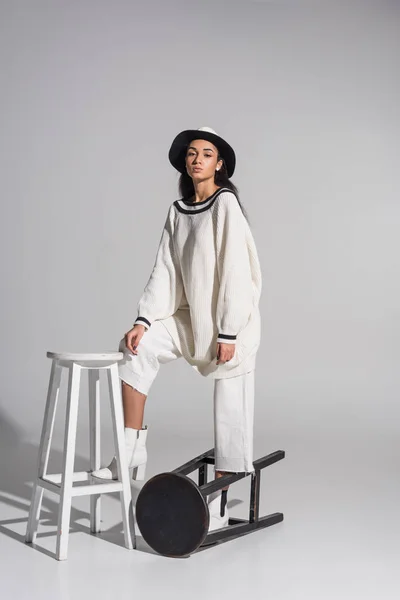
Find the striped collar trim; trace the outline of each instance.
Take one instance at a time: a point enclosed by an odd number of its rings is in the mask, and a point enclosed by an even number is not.
[[[189,201],[183,199],[175,201],[174,204],[179,211],[185,214],[197,214],[209,209],[213,204],[219,195],[223,192],[227,191],[232,192],[229,188],[221,187],[214,192],[211,196],[200,202]]]

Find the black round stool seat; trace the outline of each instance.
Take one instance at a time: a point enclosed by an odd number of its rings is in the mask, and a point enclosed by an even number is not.
[[[177,557],[189,555],[201,545],[207,535],[209,524],[209,513],[206,501],[196,484],[187,476],[175,473],[168,472],[159,474],[148,480],[139,493],[136,504],[136,518],[138,526],[144,539],[150,547],[160,554],[171,557]]]

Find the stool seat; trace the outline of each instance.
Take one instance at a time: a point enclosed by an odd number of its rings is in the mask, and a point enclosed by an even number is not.
[[[196,483],[187,476],[175,473],[162,473],[155,476],[144,485],[137,499],[136,508],[136,517],[139,528],[143,537],[150,547],[160,554],[171,557],[186,556],[195,551],[205,540],[209,526],[209,513],[206,501]]]
[[[75,363],[83,367],[91,368],[102,367],[106,367],[123,359],[123,352],[91,353],[82,353],[60,352],[49,352],[45,353],[47,357],[61,362],[61,364],[71,362]]]

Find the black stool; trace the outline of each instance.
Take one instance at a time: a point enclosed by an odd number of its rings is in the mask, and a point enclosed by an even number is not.
[[[231,473],[207,483],[207,464],[215,464],[213,448],[172,471],[153,476],[142,488],[136,501],[136,521],[146,543],[159,554],[170,557],[179,557],[188,556],[200,547],[224,540],[233,539],[256,530],[270,526],[283,521],[283,513],[274,513],[263,517],[259,517],[259,505],[261,470],[285,457],[285,451],[279,450],[253,462],[255,471],[251,473]],[[251,476],[251,485],[249,519],[230,518],[228,526],[208,533],[209,521],[209,512],[206,500],[208,495],[248,476]],[[198,469],[198,485],[187,475]]]

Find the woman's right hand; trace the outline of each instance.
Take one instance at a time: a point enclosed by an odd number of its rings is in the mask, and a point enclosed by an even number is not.
[[[136,324],[132,329],[125,334],[125,343],[128,350],[133,354],[137,355],[137,347],[140,341],[146,330],[145,326],[140,324]]]

